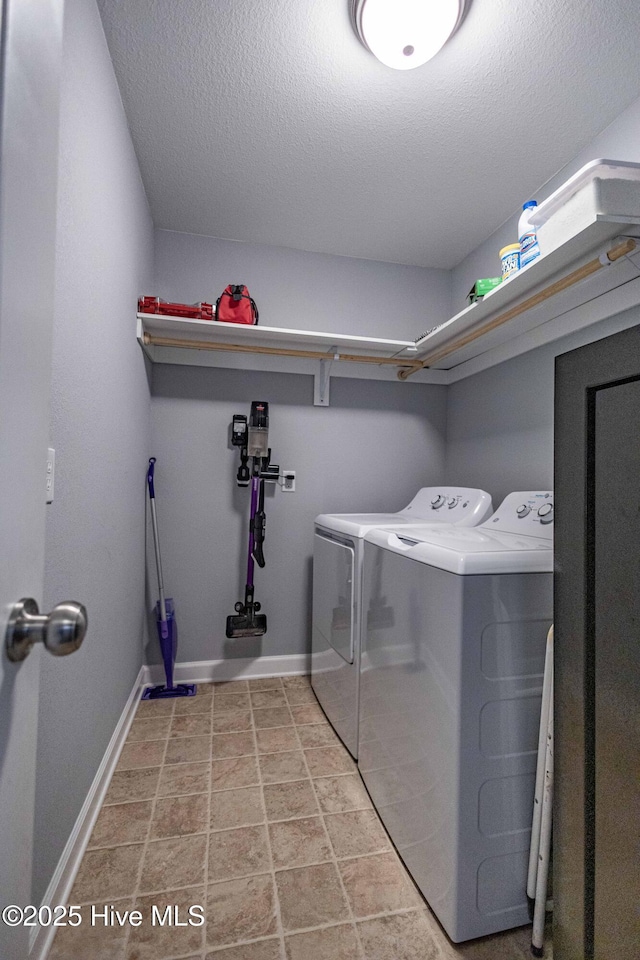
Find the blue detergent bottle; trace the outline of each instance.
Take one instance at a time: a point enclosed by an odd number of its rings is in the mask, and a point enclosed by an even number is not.
[[[520,248],[520,268],[524,267],[540,256],[540,250],[535,227],[530,223],[529,218],[537,207],[537,201],[529,200],[523,206],[523,211],[520,217],[518,227],[518,232]]]

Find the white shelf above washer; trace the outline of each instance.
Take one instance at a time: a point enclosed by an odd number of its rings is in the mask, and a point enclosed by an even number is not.
[[[264,326],[249,326],[138,313],[137,336],[142,348],[153,362],[314,374],[317,382],[325,383],[332,361],[343,361],[331,368],[332,375],[382,380],[409,379],[424,383],[451,383],[583,328],[640,303],[640,180],[609,179],[606,191],[594,191],[599,205],[588,206],[588,197],[579,197],[579,214],[573,234],[484,297],[415,341]]]
[[[138,313],[138,338],[145,333],[157,338],[177,337],[181,339],[211,343],[218,341],[227,344],[237,342],[245,346],[264,347],[289,347],[298,346],[302,349],[327,351],[331,346],[342,352],[349,350],[367,355],[387,357],[415,353],[416,349],[415,341],[379,338],[355,335],[266,326],[261,324],[255,326],[204,320],[193,320],[154,314]]]
[[[395,380],[398,369],[415,364],[416,349],[415,340],[403,340],[258,325],[254,326],[203,320],[194,320],[155,314],[137,313],[137,338],[143,350],[153,362],[267,370],[277,372],[317,373],[319,362],[328,366],[335,361],[349,361],[340,364],[340,375],[357,378]],[[415,377],[421,382],[444,382],[445,374],[421,370]]]

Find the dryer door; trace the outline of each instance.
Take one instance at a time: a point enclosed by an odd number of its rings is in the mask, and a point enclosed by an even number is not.
[[[354,663],[354,633],[355,617],[354,600],[355,552],[351,545],[328,538],[316,533],[314,547],[313,590],[313,612],[314,630],[318,631],[329,646],[333,648],[347,663]]]

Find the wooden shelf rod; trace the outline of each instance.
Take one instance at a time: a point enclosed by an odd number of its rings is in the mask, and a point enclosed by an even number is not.
[[[411,372],[416,372],[422,368],[422,363],[396,358],[378,357],[337,352],[326,353],[315,351],[241,344],[234,344],[157,336],[144,332],[143,341],[145,345],[160,346],[213,351],[222,351],[308,358],[320,361],[343,361],[359,363],[368,363],[380,365],[390,365],[410,368]]]
[[[397,375],[399,379],[406,380],[414,373],[429,366],[451,354],[502,325],[570,287],[606,266],[607,262],[612,263],[636,249],[636,241],[629,238],[614,247],[601,257],[595,258],[564,277],[469,333],[423,356],[419,363],[412,365],[410,369],[400,370]]]

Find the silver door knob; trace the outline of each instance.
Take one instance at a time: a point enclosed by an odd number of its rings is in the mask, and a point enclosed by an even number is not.
[[[82,604],[70,600],[57,604],[49,615],[40,615],[36,601],[31,598],[23,598],[11,608],[5,635],[6,650],[8,659],[13,662],[25,660],[35,642],[43,642],[50,653],[55,656],[65,656],[72,653],[82,645],[87,629],[87,611]]]

